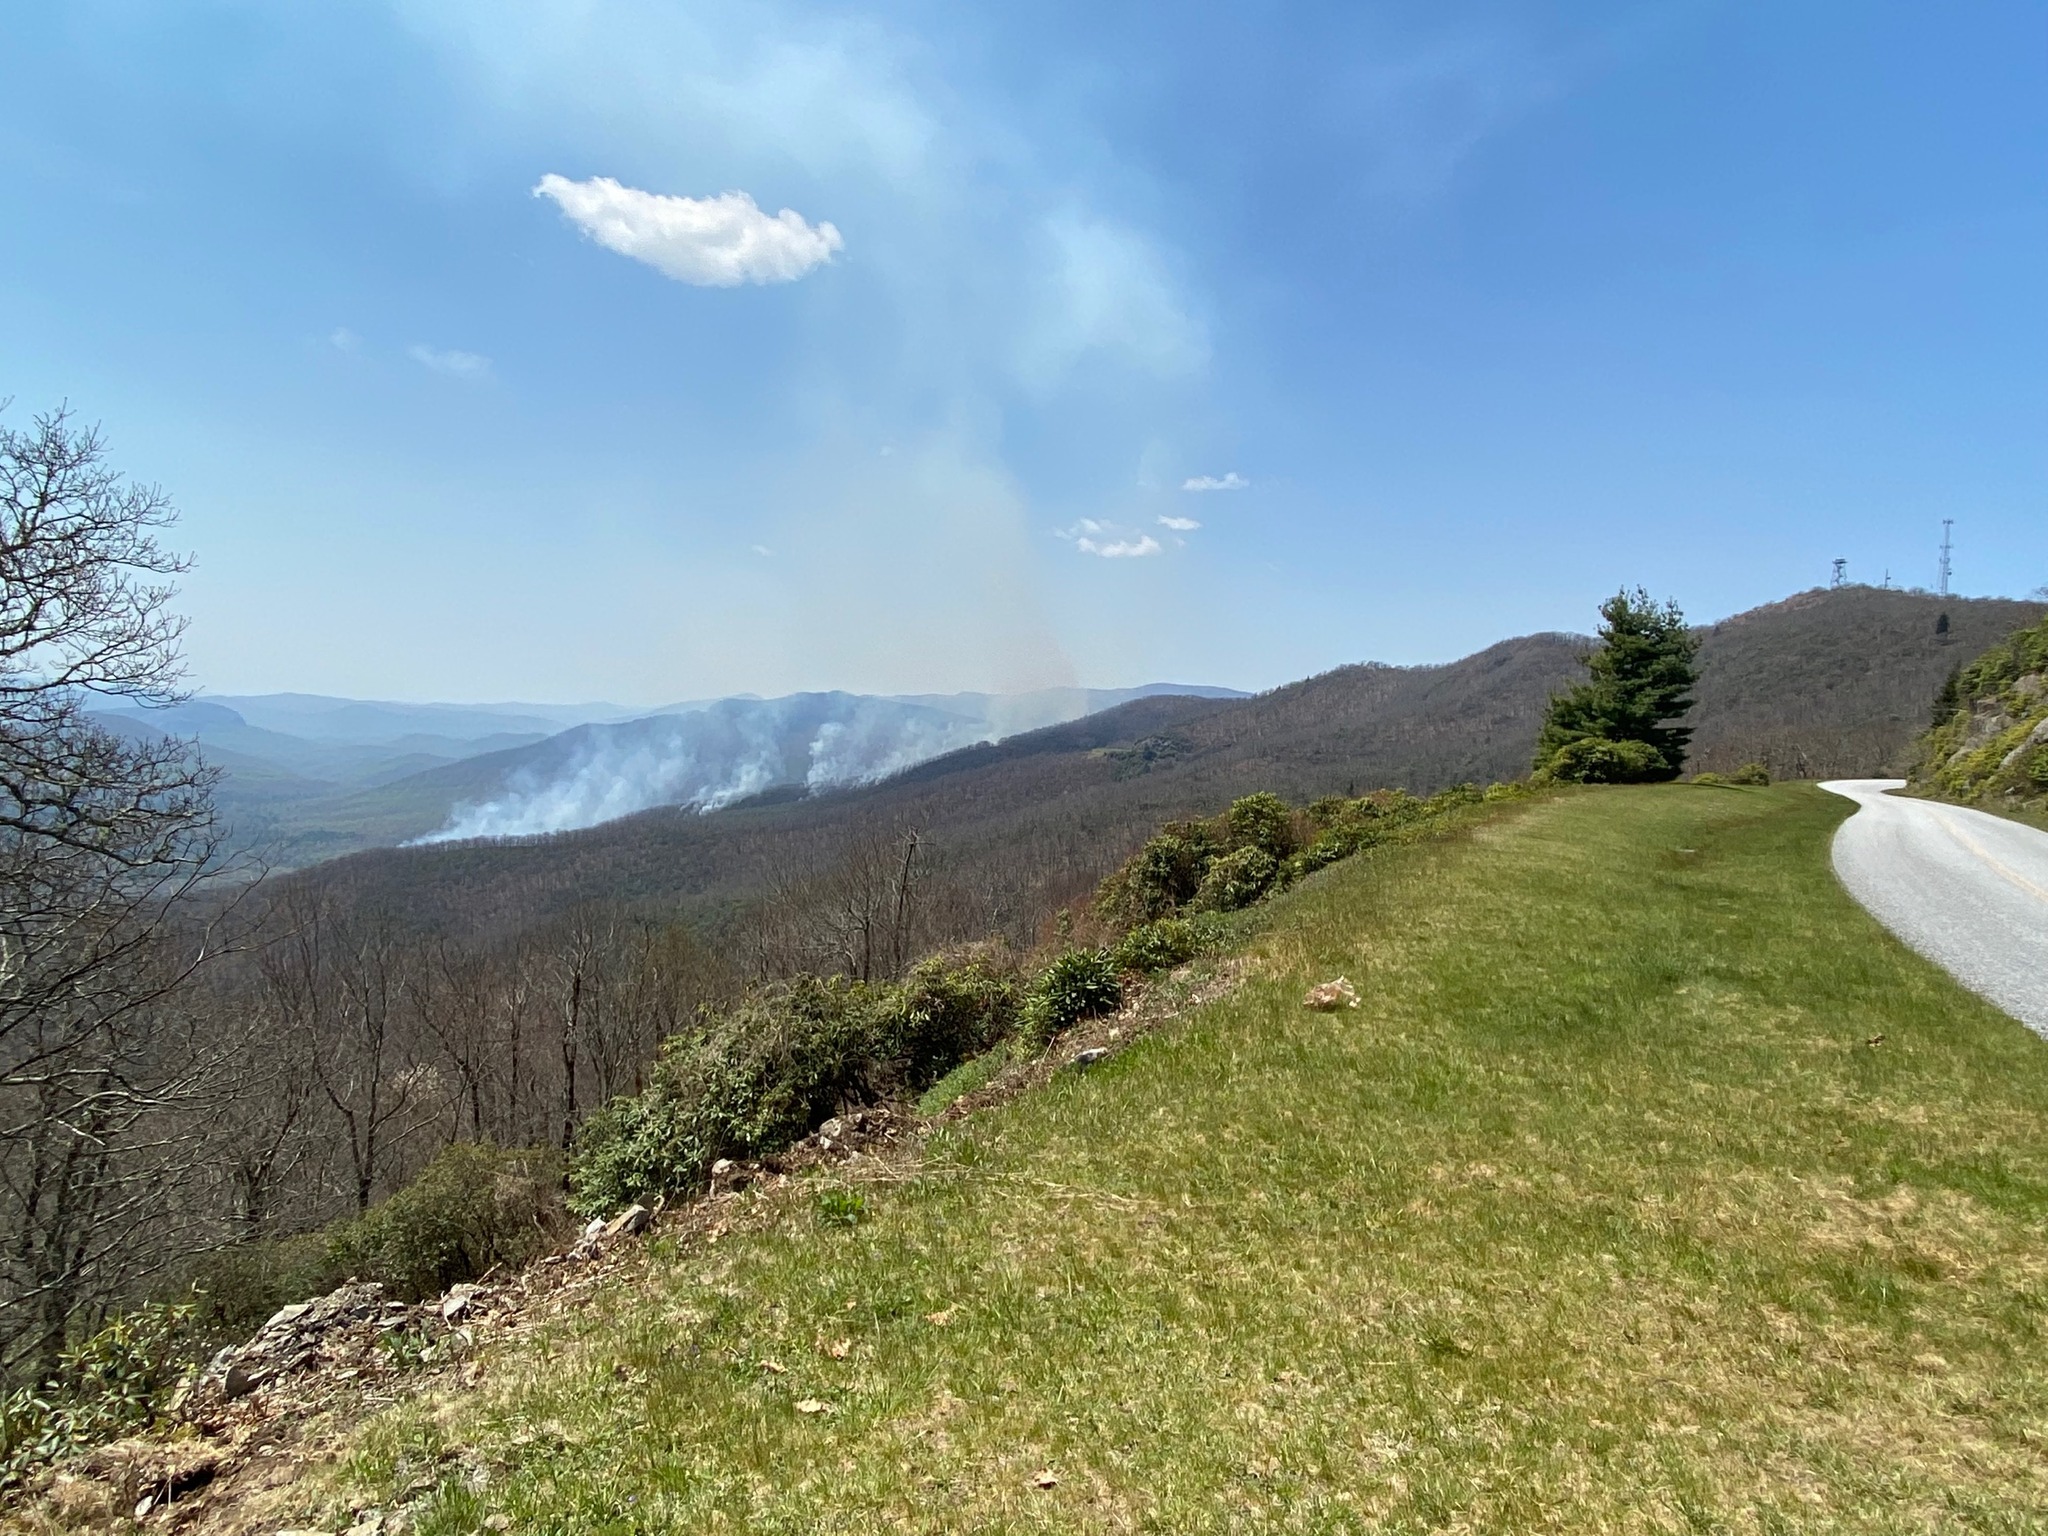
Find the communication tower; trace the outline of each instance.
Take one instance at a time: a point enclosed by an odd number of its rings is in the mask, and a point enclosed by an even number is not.
[[[1940,552],[1938,571],[1938,591],[1941,596],[1948,596],[1950,591],[1952,542],[1951,535],[1953,520],[1944,518],[1942,523],[1944,531]]]
[[[1846,570],[1847,562],[1845,558],[1837,558],[1832,561],[1832,571],[1831,588],[1840,588],[1846,584]]]

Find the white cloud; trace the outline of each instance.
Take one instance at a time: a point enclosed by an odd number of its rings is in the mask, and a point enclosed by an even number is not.
[[[1163,553],[1163,546],[1153,536],[1090,519],[1081,519],[1069,528],[1057,531],[1058,537],[1072,541],[1079,552],[1103,558],[1141,558]]]
[[[1162,515],[1156,520],[1160,525],[1177,532],[1187,532],[1199,529],[1202,525],[1198,520],[1184,517]]]
[[[337,350],[347,353],[353,353],[359,350],[361,343],[360,337],[346,327],[338,327],[330,333],[329,342]]]
[[[761,544],[755,544],[750,547],[752,553],[763,558],[773,558],[773,550]]]
[[[1249,488],[1251,482],[1233,470],[1220,477],[1204,475],[1188,478],[1183,482],[1182,489],[1187,492],[1205,492],[1236,491]]]
[[[550,198],[589,238],[617,253],[650,265],[667,277],[693,285],[720,287],[793,281],[830,260],[844,245],[839,231],[829,221],[813,225],[786,207],[773,217],[764,213],[749,194],[738,190],[703,199],[652,193],[624,186],[607,176],[577,183],[550,172],[534,187],[534,195]]]
[[[465,351],[436,349],[424,344],[415,344],[408,349],[408,355],[423,366],[435,372],[465,380],[480,380],[490,377],[491,363],[487,357]]]
[[[1105,558],[1127,558],[1152,556],[1163,552],[1160,543],[1150,535],[1142,535],[1135,539],[1126,538],[1105,542],[1099,542],[1087,537],[1076,539],[1077,548],[1085,553]]]

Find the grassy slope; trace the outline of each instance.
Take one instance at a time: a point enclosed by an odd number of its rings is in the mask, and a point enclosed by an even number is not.
[[[1456,841],[1385,851],[1339,866],[1277,904],[1253,981],[1107,1066],[971,1122],[934,1143],[928,1178],[869,1193],[873,1217],[850,1231],[805,1218],[684,1252],[657,1248],[644,1288],[613,1292],[540,1352],[495,1361],[480,1392],[399,1413],[376,1428],[352,1471],[373,1486],[405,1482],[444,1443],[488,1475],[480,1494],[450,1473],[421,1530],[464,1533],[500,1509],[523,1531],[1301,1530],[2021,1530],[2047,1507],[2048,1047],[1891,941],[1841,893],[1826,868],[1825,840],[1847,806],[1804,786],[1748,791],[1673,787],[1588,793],[1522,807]],[[1298,1008],[1304,985],[1340,971],[1361,985],[1362,1008],[1330,1017]]]

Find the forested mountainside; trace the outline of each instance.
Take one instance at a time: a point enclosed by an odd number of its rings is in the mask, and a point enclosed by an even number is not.
[[[705,816],[666,808],[553,839],[366,852],[306,875],[329,891],[453,931],[506,934],[592,900],[691,909],[714,926],[753,899],[816,879],[860,839],[919,832],[928,870],[927,897],[956,911],[937,931],[962,938],[996,931],[1025,940],[1052,910],[1083,893],[1162,820],[1203,813],[1259,787],[1296,799],[1386,784],[1413,789],[1523,773],[1540,714],[1550,692],[1578,673],[1582,640],[1554,634],[1509,641],[1445,667],[1349,667],[1246,700],[1145,699],[1072,723],[948,754],[872,787],[787,800],[772,797]]]
[[[324,867],[313,877],[326,889],[447,931],[503,935],[593,900],[687,913],[715,928],[755,899],[816,881],[858,839],[920,833],[930,901],[957,910],[937,931],[1026,937],[1058,907],[1089,888],[1160,820],[1206,813],[1244,793],[1267,788],[1296,800],[1383,784],[1425,793],[1452,783],[1510,778],[1525,772],[1547,697],[1582,674],[1583,637],[1553,634],[1509,640],[1446,666],[1349,666],[1245,700],[1147,698],[1068,724],[944,755],[876,786],[798,798],[767,797],[709,815],[662,809],[562,837],[368,853]],[[1805,593],[1704,629],[1692,767],[1703,770],[1761,758],[1781,777],[1895,771],[1909,758],[1935,692],[1953,667],[2044,611],[2043,604],[1854,588]]]
[[[1690,769],[1726,771],[1747,760],[1762,760],[1779,777],[1817,778],[1861,774],[1904,775],[1915,758],[1915,742],[1942,682],[1956,667],[2048,611],[2048,605],[2030,601],[1942,598],[1932,594],[1855,586],[1811,591],[1730,618],[1703,631]]]
[[[1237,690],[1197,684],[1150,683],[1110,690],[1055,687],[1014,694],[966,693],[888,697],[836,692],[687,701],[640,711],[617,705],[424,705],[303,695],[213,696],[165,706],[105,699],[93,711],[101,724],[130,740],[193,742],[220,777],[214,796],[234,846],[274,871],[297,868],[372,847],[483,836],[522,836],[576,829],[663,804],[710,810],[765,789],[828,788],[867,783],[947,750],[1077,718],[1132,700],[1163,694],[1242,699]]]

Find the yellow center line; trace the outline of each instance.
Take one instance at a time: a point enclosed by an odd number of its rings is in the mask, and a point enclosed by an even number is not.
[[[2048,889],[2034,882],[2005,864],[1955,824],[1949,816],[1936,812],[1936,820],[1951,837],[2011,884],[2048,904]]]

